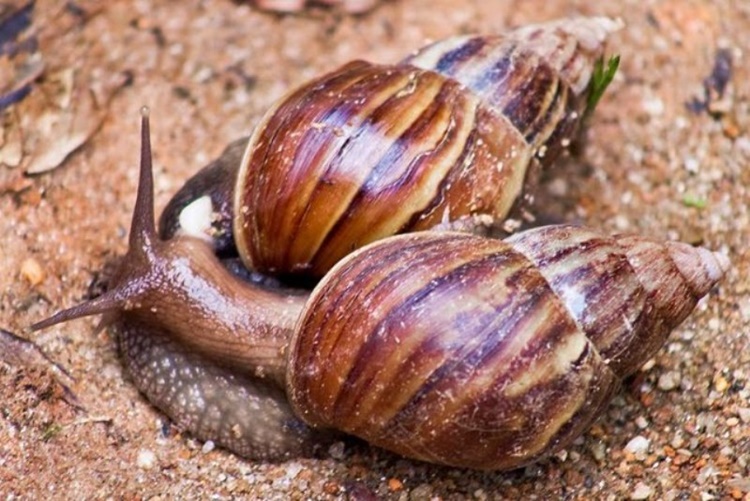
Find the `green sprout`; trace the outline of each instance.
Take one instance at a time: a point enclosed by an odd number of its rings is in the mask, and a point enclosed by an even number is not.
[[[52,439],[60,433],[64,429],[61,425],[54,423],[50,423],[43,431],[42,436],[42,440],[46,442]]]
[[[704,199],[694,195],[687,194],[682,197],[682,204],[688,207],[699,209],[704,209],[707,205],[707,201]]]
[[[605,67],[603,57],[600,57],[595,63],[591,82],[591,86],[586,109],[586,113],[591,114],[607,88],[613,79],[616,72],[619,66],[620,58],[619,54],[609,58]]]

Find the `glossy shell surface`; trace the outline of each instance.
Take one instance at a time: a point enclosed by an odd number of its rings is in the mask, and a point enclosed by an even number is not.
[[[620,25],[603,17],[570,21],[572,28],[561,22],[513,31],[504,36],[459,37],[428,46],[397,65],[376,65],[356,60],[293,91],[270,109],[254,132],[242,161],[235,196],[235,238],[244,261],[250,268],[269,273],[321,276],[351,250],[392,234],[427,229],[437,224],[481,214],[501,222],[524,192],[524,185],[535,182],[540,165],[549,163],[574,140],[584,112],[587,90],[595,60],[602,56],[605,37]]]
[[[660,347],[670,330],[685,318],[697,302],[723,274],[725,262],[711,253],[682,244],[661,244],[642,239],[608,237],[567,225],[525,232],[507,242],[456,234],[422,233],[391,238],[368,246],[340,262],[314,291],[292,342],[287,377],[289,396],[298,415],[313,426],[340,429],[403,455],[437,463],[481,469],[506,469],[523,465],[572,441],[598,416],[623,377],[635,370]]]

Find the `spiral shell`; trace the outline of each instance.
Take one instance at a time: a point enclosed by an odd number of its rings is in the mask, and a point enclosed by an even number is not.
[[[605,18],[582,18],[522,28],[503,36],[461,37],[431,45],[395,66],[354,61],[293,91],[269,110],[252,135],[240,167],[235,193],[235,240],[247,267],[269,273],[297,273],[319,277],[351,250],[395,233],[420,230],[473,215],[487,215],[493,220],[503,220],[541,166],[550,163],[575,137],[585,111],[594,61],[602,56],[604,39],[620,24]]]
[[[458,234],[423,233],[389,238],[354,253],[338,263],[316,288],[298,325],[291,346],[287,375],[288,393],[296,413],[314,427],[339,429],[405,456],[432,462],[479,469],[505,469],[520,466],[569,443],[599,415],[625,376],[631,373],[660,347],[670,330],[682,321],[725,271],[727,264],[724,257],[680,243],[660,243],[638,237],[606,237],[592,231],[568,226],[553,226],[525,232],[503,242]]]

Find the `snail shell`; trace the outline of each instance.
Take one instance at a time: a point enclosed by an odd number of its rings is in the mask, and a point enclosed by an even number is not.
[[[605,236],[595,231],[570,226],[551,226],[523,232],[503,241],[458,234],[432,232],[387,238],[346,257],[327,274],[313,293],[296,328],[287,367],[287,391],[296,413],[314,427],[340,430],[402,455],[435,463],[479,469],[507,469],[521,466],[570,443],[602,412],[623,378],[632,373],[659,349],[669,333],[722,276],[727,265],[725,258],[681,243],[652,241],[641,237]]]
[[[580,18],[524,27],[500,36],[469,36],[452,38],[427,46],[394,66],[355,61],[293,90],[266,113],[251,137],[239,166],[235,167],[237,152],[227,150],[219,185],[238,168],[233,192],[221,197],[211,185],[216,166],[181,191],[162,217],[163,236],[169,238],[180,225],[178,220],[186,204],[208,193],[218,214],[208,218],[222,236],[228,232],[227,218],[232,217],[232,234],[246,267],[265,273],[319,277],[350,251],[388,235],[421,230],[467,218],[487,224],[502,223],[527,188],[535,183],[540,167],[548,165],[576,138],[587,109],[594,65],[603,55],[605,38],[621,24],[606,18]],[[226,200],[234,196],[231,210]]]

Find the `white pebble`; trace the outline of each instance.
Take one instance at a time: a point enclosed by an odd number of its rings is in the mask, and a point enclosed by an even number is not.
[[[645,459],[649,449],[650,441],[646,438],[642,436],[638,435],[629,441],[625,447],[625,451],[630,453],[634,455],[636,459],[641,460]]]
[[[663,101],[659,97],[655,96],[647,96],[642,102],[642,107],[645,112],[653,117],[658,116],[663,114],[665,110],[665,106]]]
[[[657,385],[658,388],[663,391],[670,391],[675,389],[679,386],[681,378],[681,374],[676,371],[670,371],[661,375],[658,380]]]
[[[138,454],[137,459],[137,467],[144,469],[152,469],[156,462],[156,456],[153,451],[145,449],[141,449]]]
[[[700,164],[699,160],[693,156],[689,156],[684,159],[684,163],[685,169],[689,172],[694,173],[698,172]]]
[[[750,423],[750,408],[739,408],[737,412],[739,418],[742,422],[746,424]]]
[[[202,453],[206,454],[214,450],[215,448],[215,444],[213,441],[209,440],[205,442],[204,443],[202,447]]]
[[[630,222],[628,218],[624,215],[621,214],[616,216],[614,222],[616,227],[618,231],[623,231],[627,230],[630,226]]]
[[[649,498],[653,493],[653,489],[649,486],[641,482],[638,482],[635,487],[631,494],[630,499],[635,500],[645,500]]]
[[[293,480],[304,468],[302,464],[298,462],[292,462],[288,463],[287,462],[285,475],[288,479]]]

